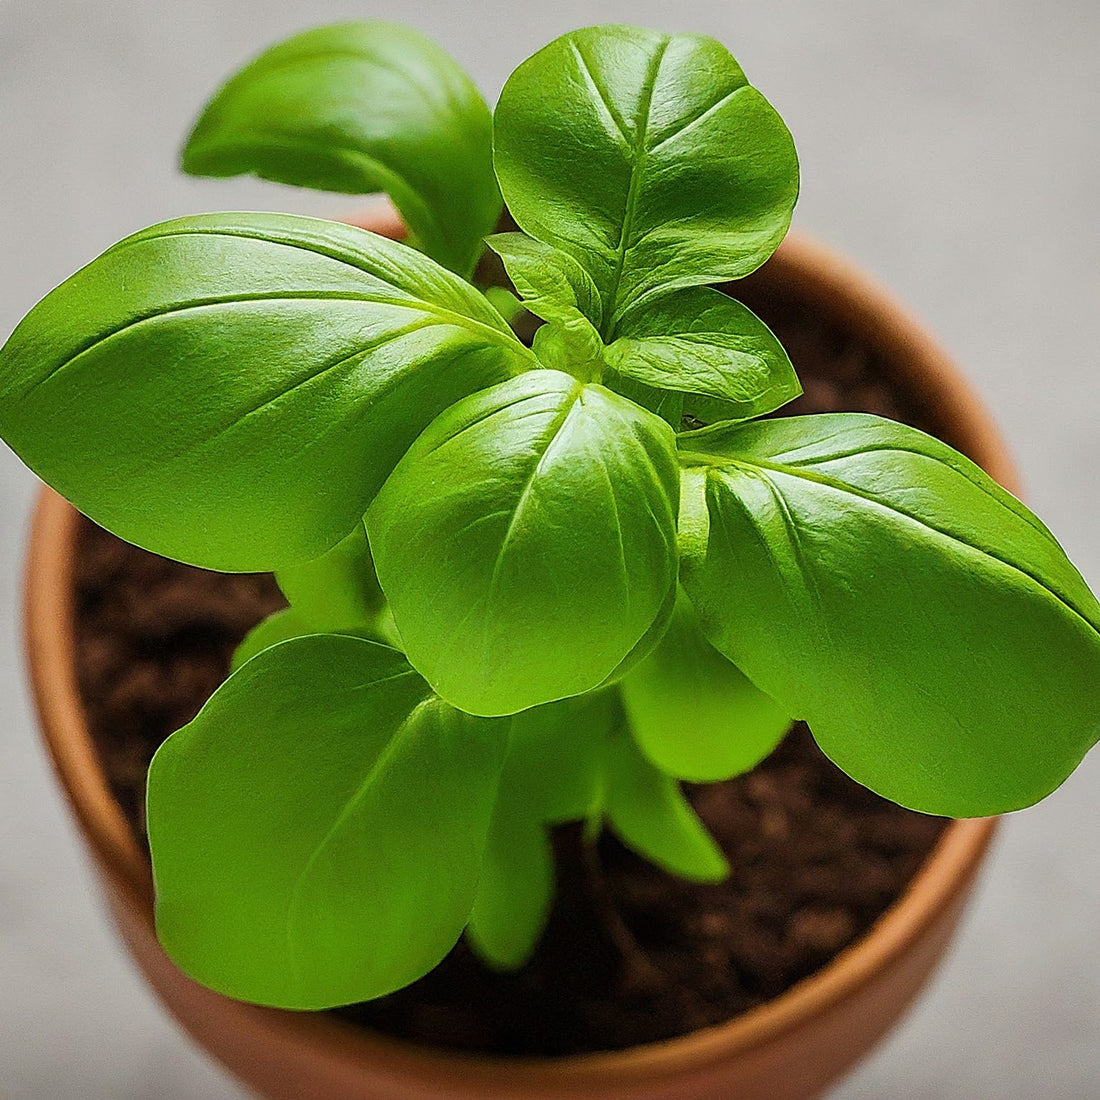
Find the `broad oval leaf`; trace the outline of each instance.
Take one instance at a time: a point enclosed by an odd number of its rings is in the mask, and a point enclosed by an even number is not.
[[[339,635],[313,635],[277,645],[244,664],[212,697],[197,717],[163,744],[151,764],[148,793],[149,831],[156,891],[157,936],[173,960],[197,981],[232,997],[285,1008],[316,1009],[373,998],[403,986],[430,970],[458,939],[471,908],[506,744],[507,724],[469,717],[440,701],[397,651],[368,641]]]
[[[501,715],[587,691],[601,683],[651,626],[676,578],[675,522],[679,477],[669,425],[603,387],[584,384],[561,372],[536,370],[461,401],[437,418],[410,448],[368,510],[366,524],[377,571],[410,661],[446,700],[474,714]]]
[[[1066,778],[1100,734],[1100,607],[1051,534],[1027,509],[964,457],[921,432],[867,415],[835,414],[704,430],[681,437],[685,461],[700,466],[685,485],[681,525],[684,556],[682,578],[711,641],[791,714],[806,719],[825,752],[852,777],[890,799],[925,812],[965,817],[998,813],[1037,802]]]
[[[798,191],[798,164],[790,134],[773,108],[747,81],[739,65],[717,40],[697,34],[670,35],[635,27],[597,26],[565,34],[519,66],[504,86],[494,117],[494,154],[497,173],[510,212],[527,234],[573,254],[592,275],[603,299],[603,337],[614,338],[619,319],[627,308],[660,289],[717,282],[746,275],[768,258],[786,233]]]
[[[655,299],[627,315],[620,326],[621,335],[603,353],[609,366],[619,375],[660,391],[670,390],[693,395],[692,414],[709,422],[757,417],[772,412],[800,395],[802,389],[786,351],[765,324],[743,305],[713,288],[691,287]]]
[[[163,223],[122,241],[55,290],[32,310],[0,351],[0,433],[28,465],[85,513],[123,538],[163,555],[222,571],[267,571],[319,556],[350,531],[411,441],[438,413],[459,398],[509,377],[535,360],[474,288],[409,247],[348,226],[283,214],[220,214]]]
[[[640,749],[653,764],[672,777],[697,782],[713,782],[749,771],[774,749],[791,725],[791,718],[770,698],[753,685],[741,671],[705,640],[689,600],[681,587],[669,628],[654,652],[621,681],[621,691],[630,726]]]
[[[425,253],[460,274],[468,275],[500,214],[501,200],[492,166],[492,117],[476,86],[448,54],[418,30],[386,22],[350,22],[313,29],[275,45],[229,80],[205,109],[188,140],[181,159],[185,172],[220,177],[249,173],[281,183],[352,194],[387,191]]]

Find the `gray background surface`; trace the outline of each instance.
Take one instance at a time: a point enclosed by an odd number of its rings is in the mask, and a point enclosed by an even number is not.
[[[1027,495],[1094,586],[1100,585],[1100,521],[1096,505],[1100,402],[1100,224],[1095,197],[1100,168],[1100,8],[1094,0],[926,0],[922,3],[794,0],[681,0],[676,3],[470,0],[466,3],[303,0],[0,0],[0,340],[40,296],[119,237],[154,221],[199,210],[267,208],[337,216],[350,210],[347,198],[306,194],[249,181],[197,182],[175,174],[176,147],[202,102],[224,76],[270,41],[315,23],[353,17],[403,18],[436,36],[468,67],[491,100],[514,65],[558,32],[597,21],[625,21],[712,33],[725,41],[789,123],[800,149],[804,189],[795,224],[837,245],[877,275],[930,324],[987,398],[1023,470]],[[218,1100],[243,1094],[180,1036],[140,983],[112,937],[35,736],[17,636],[18,576],[35,479],[5,449],[0,454],[0,839],[0,1096],[10,1100]],[[1098,751],[1052,798],[1007,822],[957,947],[927,995],[895,1036],[834,1094],[838,1098],[1082,1098],[1100,1096],[1100,820]]]

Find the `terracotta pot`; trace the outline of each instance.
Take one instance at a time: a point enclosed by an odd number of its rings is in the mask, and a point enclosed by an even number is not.
[[[770,1100],[814,1096],[844,1073],[894,1024],[934,969],[954,930],[996,824],[993,819],[951,823],[904,895],[867,934],[824,968],[773,1001],[728,1022],[685,1037],[625,1051],[555,1059],[480,1058],[418,1047],[323,1016],[244,1005],[205,989],[181,974],[161,951],[154,934],[150,869],[100,768],[79,699],[74,660],[74,552],[78,516],[60,497],[44,489],[35,515],[26,582],[26,631],[33,684],[42,726],[59,777],[99,867],[111,910],[136,962],[161,998],[192,1036],[239,1078],[270,1098],[325,1100],[540,1098],[622,1100],[717,1097]],[[753,300],[796,297],[878,352],[898,377],[937,408],[944,436],[1011,489],[1016,476],[986,412],[933,341],[889,297],[834,254],[802,239],[791,239],[753,280]]]

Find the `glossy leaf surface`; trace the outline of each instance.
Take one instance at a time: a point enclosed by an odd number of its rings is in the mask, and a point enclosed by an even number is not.
[[[652,625],[676,578],[675,510],[680,485],[671,429],[661,420],[602,387],[582,383],[560,372],[537,370],[463,400],[438,417],[409,450],[371,506],[365,522],[378,573],[409,660],[448,702],[473,713],[500,715],[587,691],[601,683]]]
[[[682,419],[686,412],[685,401],[686,395],[678,391],[657,389],[628,376],[616,372],[605,375],[607,382],[617,392],[665,419],[675,431],[679,431],[682,425]]]
[[[806,719],[826,754],[858,781],[907,807],[954,816],[988,815],[1032,804],[1058,786],[1097,739],[1100,722],[1100,607],[1047,529],[1028,510],[964,457],[914,429],[866,415],[834,414],[704,430],[681,437],[685,460],[701,464],[686,477],[680,527],[684,557],[682,577],[710,641],[790,713]]]
[[[774,411],[801,394],[801,387],[789,358],[771,331],[745,306],[715,289],[694,286],[654,299],[626,316],[619,328],[622,335],[605,350],[606,362],[619,374],[658,390],[670,390],[694,395],[693,414],[708,422],[756,417]]]
[[[353,22],[312,29],[274,46],[235,75],[206,107],[183,150],[183,167],[188,173],[210,176],[252,174],[281,183],[354,194],[384,191],[390,195],[420,246],[438,262],[466,276],[500,215],[501,201],[491,161],[491,115],[475,85],[447,53],[413,28],[382,22]]]
[[[602,334],[610,340],[625,309],[658,290],[741,277],[758,267],[774,250],[787,230],[798,190],[798,166],[791,137],[779,117],[720,43],[701,34],[668,35],[636,27],[598,26],[563,35],[521,65],[505,84],[494,117],[494,158],[502,190],[515,221],[530,235],[570,253],[591,273],[603,300]]]
[[[470,911],[506,745],[506,724],[472,718],[440,702],[399,653],[382,645],[347,636],[315,635],[278,645],[248,662],[217,691],[193,722],[166,740],[151,764],[148,795],[149,829],[157,894],[157,935],[175,963],[202,983],[236,998],[289,1008],[316,1009],[371,998],[404,986],[432,968],[458,939]]]
[[[698,782],[716,782],[750,770],[773,750],[791,725],[791,718],[769,697],[754,686],[742,672],[705,640],[689,600],[681,589],[668,631],[653,653],[621,681],[622,697],[635,739],[645,756],[664,772],[676,778]]]
[[[597,287],[581,264],[570,254],[522,233],[513,232],[497,234],[488,238],[487,243],[500,257],[517,292],[529,310],[545,320],[568,324],[582,317],[598,328],[601,322],[602,306]]]
[[[0,352],[0,432],[26,463],[85,513],[123,538],[163,555],[224,571],[262,571],[318,557],[351,530],[402,453],[434,416],[459,398],[509,377],[532,359],[496,312],[471,286],[409,247],[348,226],[285,214],[220,214],[163,223],[120,242],[34,307]]]

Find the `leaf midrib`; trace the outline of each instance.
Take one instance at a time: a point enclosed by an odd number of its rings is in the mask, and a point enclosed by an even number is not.
[[[344,291],[291,293],[280,291],[230,295],[177,305],[141,315],[94,339],[60,362],[45,375],[36,380],[19,395],[19,400],[26,400],[31,394],[82,359],[112,340],[138,328],[178,314],[229,305],[257,302],[301,301],[333,301],[356,302],[394,307],[439,318],[428,324],[448,325],[475,331],[489,339],[490,343],[517,353],[525,350],[521,344],[490,326],[460,313],[412,297],[402,300],[385,298],[367,294],[350,294]]]
[[[294,948],[294,929],[297,919],[296,912],[301,903],[306,881],[324,851],[357,810],[370,791],[385,773],[401,745],[403,737],[413,726],[415,717],[440,700],[429,688],[425,697],[415,704],[409,712],[400,722],[367,769],[362,781],[347,799],[324,834],[314,846],[295,879],[288,897],[285,927],[289,957],[295,967],[297,954]],[[414,669],[410,668],[363,684],[355,690],[373,690],[411,676],[418,676]]]
[[[524,484],[518,497],[495,559],[489,583],[486,604],[491,605],[496,599],[498,582],[507,550],[514,536],[522,512],[544,465],[560,433],[579,404],[584,384],[577,380],[569,390],[560,410],[552,418],[544,435],[545,443]]]
[[[609,285],[607,301],[604,305],[605,322],[600,333],[605,341],[609,343],[617,314],[617,301],[627,256],[632,246],[631,239],[638,200],[648,151],[646,146],[652,101],[660,67],[671,41],[670,36],[664,36],[650,61],[638,113],[639,123],[634,133],[633,163],[617,250],[616,265]]]

